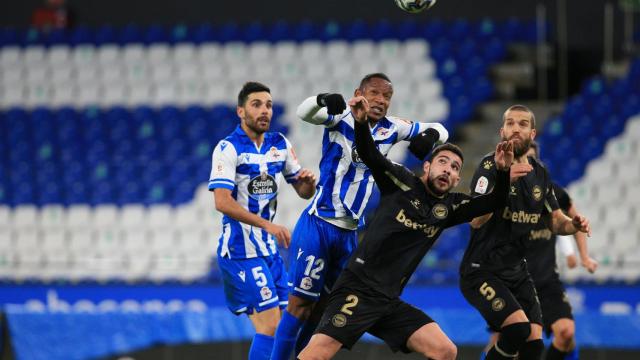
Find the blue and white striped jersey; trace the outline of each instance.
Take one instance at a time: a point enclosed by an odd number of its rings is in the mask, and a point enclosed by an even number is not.
[[[233,198],[243,207],[267,220],[272,221],[276,212],[276,199],[283,176],[289,184],[293,182],[301,167],[290,143],[280,132],[265,132],[263,144],[258,148],[239,125],[235,131],[217,144],[212,155],[212,167],[208,187],[211,192],[217,188],[231,189]],[[276,240],[263,229],[240,222],[224,215],[223,220],[223,230],[217,252],[219,256],[228,256],[232,258],[251,258],[277,254]]]
[[[339,226],[355,229],[371,195],[374,181],[370,171],[360,159],[355,148],[354,139],[354,120],[349,109],[340,115],[332,116],[327,114],[324,108],[319,110],[315,102],[315,96],[304,101],[298,109],[298,115],[305,121],[325,126],[322,147],[322,157],[320,161],[320,177],[316,193],[308,209],[310,214],[315,214]],[[439,123],[423,123],[410,121],[391,116],[387,116],[378,121],[371,130],[375,143],[381,153],[386,156],[393,144],[403,140],[408,140],[429,128],[436,128],[441,134],[441,141],[446,141],[448,134],[445,128]],[[335,222],[330,219],[352,219],[352,221]]]

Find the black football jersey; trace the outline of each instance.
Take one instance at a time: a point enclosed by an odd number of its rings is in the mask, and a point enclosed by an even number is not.
[[[347,269],[354,274],[368,287],[390,298],[399,296],[407,282],[424,256],[445,228],[469,221],[479,215],[492,212],[498,207],[502,207],[507,198],[508,182],[508,171],[496,173],[496,190],[490,195],[474,197],[460,193],[451,193],[438,197],[429,192],[420,178],[403,166],[392,162],[381,155],[375,146],[366,125],[356,124],[356,146],[362,160],[370,169],[381,192],[380,203],[363,239],[348,262]]]
[[[530,274],[537,286],[541,285],[547,281],[558,278],[558,274],[556,260],[556,253],[555,248],[557,236],[550,230],[546,223],[541,222],[538,227],[532,230],[529,237],[530,243],[526,253],[527,267]],[[566,213],[570,207],[572,202],[570,197],[566,191],[559,185],[553,183],[553,189],[557,199],[560,208]]]
[[[510,185],[506,205],[495,211],[487,222],[477,229],[472,229],[470,242],[463,257],[460,270],[463,275],[474,268],[497,269],[511,268],[523,261],[529,242],[529,237],[532,231],[543,225],[548,226],[548,214],[558,208],[558,203],[553,191],[551,179],[547,171],[536,159],[529,157],[529,162],[532,166],[533,170]],[[484,157],[474,175],[471,185],[471,193],[475,195],[491,193],[496,183],[497,173],[492,153]]]

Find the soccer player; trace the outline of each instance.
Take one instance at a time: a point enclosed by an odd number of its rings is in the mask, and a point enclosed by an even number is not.
[[[540,302],[545,333],[549,336],[553,333],[553,340],[546,353],[546,360],[577,358],[575,339],[575,325],[570,304],[564,286],[559,278],[556,262],[556,235],[549,230],[546,222],[541,221],[529,235],[530,243],[526,254],[527,268],[535,285],[536,291]],[[576,232],[574,236],[580,256],[582,265],[592,274],[597,269],[598,263],[588,255],[586,235],[582,232]],[[578,215],[578,211],[573,204],[571,198],[563,188],[554,182],[552,186],[561,210],[571,217]],[[538,160],[538,144],[534,141],[527,152],[527,156]],[[493,335],[490,341],[491,347],[497,340],[497,336]],[[571,268],[570,258],[566,259]]]
[[[341,94],[319,94],[303,101],[297,110],[298,116],[304,121],[325,127],[320,165],[320,178],[316,194],[308,207],[301,215],[293,231],[289,269],[289,280],[291,284],[287,308],[278,327],[272,356],[272,360],[288,360],[295,345],[297,351],[302,349],[317,325],[317,319],[311,318],[303,328],[305,321],[310,318],[312,310],[323,292],[328,293],[357,244],[356,227],[371,194],[374,182],[370,171],[362,161],[353,144],[354,134],[354,120]],[[386,156],[394,142],[410,139],[429,128],[434,128],[441,134],[440,141],[447,141],[448,131],[439,123],[416,123],[387,115],[393,93],[392,83],[385,74],[375,73],[364,76],[355,92],[355,96],[364,96],[370,104],[368,117],[370,130],[377,148]],[[318,317],[323,313],[318,310],[313,313]],[[300,332],[297,347],[296,341]]]
[[[514,105],[507,109],[503,115],[503,122],[500,132],[502,139],[514,142],[515,161],[511,168],[512,173],[525,166],[534,168],[527,175],[512,182],[506,206],[472,221],[471,240],[465,252],[460,268],[460,287],[464,297],[480,312],[492,330],[500,333],[498,341],[488,352],[486,359],[511,359],[517,356],[522,360],[540,359],[544,348],[542,340],[542,318],[540,306],[533,282],[529,275],[524,257],[532,231],[536,231],[539,223],[545,221],[544,215],[548,213],[550,231],[557,234],[570,235],[579,231],[590,233],[589,221],[581,216],[567,217],[559,208],[548,172],[536,159],[525,156],[536,134],[534,114],[526,106]],[[497,171],[493,156],[489,155],[482,160],[474,176],[471,189],[473,194],[485,194],[490,192],[496,181]]]
[[[449,192],[459,182],[463,159],[462,151],[453,144],[440,145],[433,150],[432,159],[423,164],[424,175],[420,178],[403,166],[389,161],[377,150],[367,123],[368,104],[365,98],[358,96],[348,101],[356,122],[355,129],[356,147],[363,161],[371,171],[381,192],[381,202],[385,205],[378,208],[362,241],[358,246],[331,292],[329,302],[316,333],[298,358],[304,360],[324,360],[332,358],[341,347],[349,348],[367,331],[385,341],[393,351],[416,352],[433,359],[448,360],[455,359],[457,351],[455,346],[434,321],[422,311],[402,301],[399,296],[421,260],[445,228],[469,221],[477,216],[488,213],[505,204],[509,188],[509,167],[514,155],[511,142],[502,142],[496,147],[495,162],[498,169],[496,190],[491,194],[472,198],[468,195]],[[440,137],[437,131],[430,129],[411,142],[410,149],[422,159]]]
[[[272,98],[268,86],[255,82],[247,82],[238,94],[237,113],[241,124],[229,135],[218,143],[213,152],[211,173],[208,188],[214,192],[215,208],[223,214],[223,230],[217,251],[218,261],[222,274],[227,305],[234,314],[247,313],[256,331],[249,354],[249,359],[269,359],[273,343],[273,336],[281,315],[280,307],[286,306],[287,284],[284,264],[279,254],[274,239],[286,248],[291,240],[288,228],[271,222],[276,213],[276,198],[283,178],[293,186],[299,196],[306,199],[311,198],[315,191],[315,175],[307,169],[301,169],[291,145],[282,133],[268,132],[272,116]]]

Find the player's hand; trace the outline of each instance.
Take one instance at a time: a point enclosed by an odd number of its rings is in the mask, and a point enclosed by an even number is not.
[[[571,269],[575,268],[577,265],[577,259],[575,255],[571,254],[571,255],[566,256],[566,260],[568,268]]]
[[[579,215],[577,215],[572,218],[572,224],[576,230],[585,233],[589,236],[591,236],[591,230],[589,221],[586,217]]]
[[[533,170],[533,168],[530,164],[526,163],[518,163],[516,164],[512,164],[510,168],[510,183],[514,183],[515,181],[521,177],[526,176],[529,172]]]
[[[341,94],[331,93],[318,94],[316,99],[318,106],[326,107],[329,115],[337,115],[342,113],[346,108],[346,104],[344,99]]]
[[[497,169],[502,171],[506,170],[510,167],[514,157],[513,150],[513,141],[504,141],[497,144],[496,149],[494,155],[494,160],[496,164]]]
[[[583,267],[587,269],[590,273],[594,273],[596,270],[598,266],[598,262],[594,259],[590,258],[592,257],[587,256],[586,258],[582,258],[581,261]]]
[[[270,223],[264,228],[267,232],[275,237],[280,245],[285,248],[288,248],[291,240],[291,235],[289,231],[286,227],[274,223]]]
[[[355,120],[360,123],[367,123],[367,115],[369,111],[369,104],[367,100],[362,96],[357,96],[350,99],[348,103],[351,109],[351,111]]]
[[[315,185],[316,181],[316,176],[311,170],[307,169],[301,169],[296,178],[297,183],[308,183],[314,185]]]

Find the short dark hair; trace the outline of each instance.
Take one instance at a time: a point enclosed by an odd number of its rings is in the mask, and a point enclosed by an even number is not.
[[[445,151],[450,151],[459,156],[462,162],[464,162],[464,157],[461,148],[456,145],[452,143],[445,143],[435,147],[432,151],[429,161],[430,161],[436,157],[440,152]]]
[[[383,79],[384,80],[390,83],[391,83],[391,81],[387,75],[383,73],[380,72],[376,73],[372,73],[367,75],[363,77],[358,88],[362,90],[365,87],[368,82],[375,78]]]
[[[512,111],[520,111],[529,113],[531,117],[531,121],[530,121],[532,129],[536,129],[536,121],[534,113],[526,106],[518,104],[509,107],[503,114],[503,124],[506,119],[506,116],[507,112]]]
[[[270,93],[270,89],[265,85],[261,83],[257,82],[246,82],[243,86],[238,95],[238,106],[244,106],[245,102],[247,101],[248,97],[251,93],[260,92],[265,92]]]

